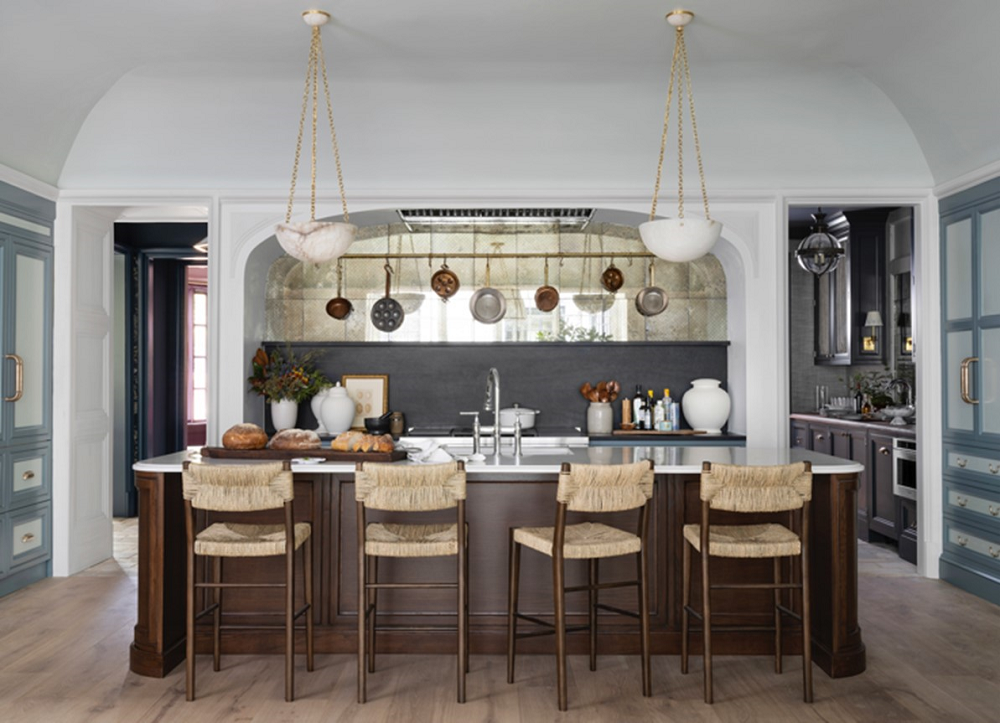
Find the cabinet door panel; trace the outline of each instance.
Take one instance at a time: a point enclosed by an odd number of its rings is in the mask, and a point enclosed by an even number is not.
[[[945,245],[945,288],[944,321],[950,321],[972,318],[972,296],[971,292],[972,274],[972,219],[967,217],[946,225],[943,241]]]
[[[48,332],[47,319],[49,310],[48,297],[48,258],[31,248],[15,246],[14,321],[13,344],[9,351],[22,359],[23,369],[20,399],[14,403],[13,425],[15,436],[21,431],[42,429],[47,423],[46,415],[47,387],[50,378],[46,337]]]
[[[978,268],[980,275],[980,315],[987,316],[1000,314],[1000,285],[997,276],[1000,271],[1000,209],[995,209],[980,215],[980,261]]]
[[[829,455],[832,454],[832,445],[831,432],[830,428],[823,426],[809,425],[812,432],[812,450],[818,452]]]
[[[870,438],[871,469],[869,479],[872,489],[872,505],[870,519],[870,529],[892,539],[898,539],[898,532],[896,528],[896,510],[892,476],[893,470],[892,452],[893,440],[888,436],[872,434]]]
[[[974,406],[963,401],[961,395],[961,366],[963,360],[973,355],[973,338],[971,330],[949,332],[945,335],[946,355],[945,385],[947,403],[945,413],[945,425],[948,431],[972,432],[974,428]],[[976,392],[974,388],[970,388],[969,393],[974,397]]]
[[[975,376],[978,393],[980,413],[980,433],[985,434],[1000,434],[1000,328],[985,328],[980,331],[980,359],[975,370],[979,372]]]

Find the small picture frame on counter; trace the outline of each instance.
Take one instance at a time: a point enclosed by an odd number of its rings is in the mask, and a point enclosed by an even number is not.
[[[351,425],[353,429],[365,429],[364,421],[365,417],[378,417],[388,412],[388,375],[368,375],[346,374],[341,377],[342,386],[347,390],[347,394],[355,402],[355,415]]]

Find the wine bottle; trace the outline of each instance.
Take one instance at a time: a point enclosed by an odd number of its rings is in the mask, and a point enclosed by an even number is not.
[[[633,422],[636,429],[644,429],[644,416],[642,406],[643,408],[644,400],[641,385],[636,385],[636,391],[632,403],[632,408]]]

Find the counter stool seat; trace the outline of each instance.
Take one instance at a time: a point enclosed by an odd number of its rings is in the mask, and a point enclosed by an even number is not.
[[[367,527],[365,545],[365,554],[370,555],[392,557],[411,558],[458,555],[458,524],[428,524],[424,525],[393,523],[385,523],[370,523]]]
[[[568,559],[585,559],[609,557],[640,552],[642,540],[636,535],[602,523],[584,522],[565,526],[564,557]],[[514,541],[548,556],[552,557],[555,532],[555,527],[514,528]]]
[[[797,556],[801,551],[801,539],[784,525],[767,523],[751,525],[712,525],[709,529],[709,555],[719,557],[744,558],[759,558]],[[684,538],[697,552],[701,552],[701,524],[686,524],[683,529]]]
[[[226,557],[257,557],[281,555],[285,553],[285,529],[283,525],[246,524],[227,522],[217,522],[212,524],[195,536],[195,555]],[[294,549],[298,550],[311,536],[311,524],[301,522],[294,525]]]

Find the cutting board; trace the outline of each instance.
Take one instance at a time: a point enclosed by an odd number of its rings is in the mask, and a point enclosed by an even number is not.
[[[689,429],[683,430],[661,431],[657,430],[632,430],[614,429],[612,435],[655,436],[685,436],[706,434],[705,430],[693,430]]]
[[[242,459],[281,460],[305,457],[322,458],[329,461],[346,462],[366,461],[371,462],[391,462],[406,459],[407,455],[406,451],[399,449],[388,452],[361,452],[332,450],[328,447],[324,448],[300,450],[275,450],[271,449],[241,450],[207,446],[202,448],[201,453],[203,457],[223,459]]]

